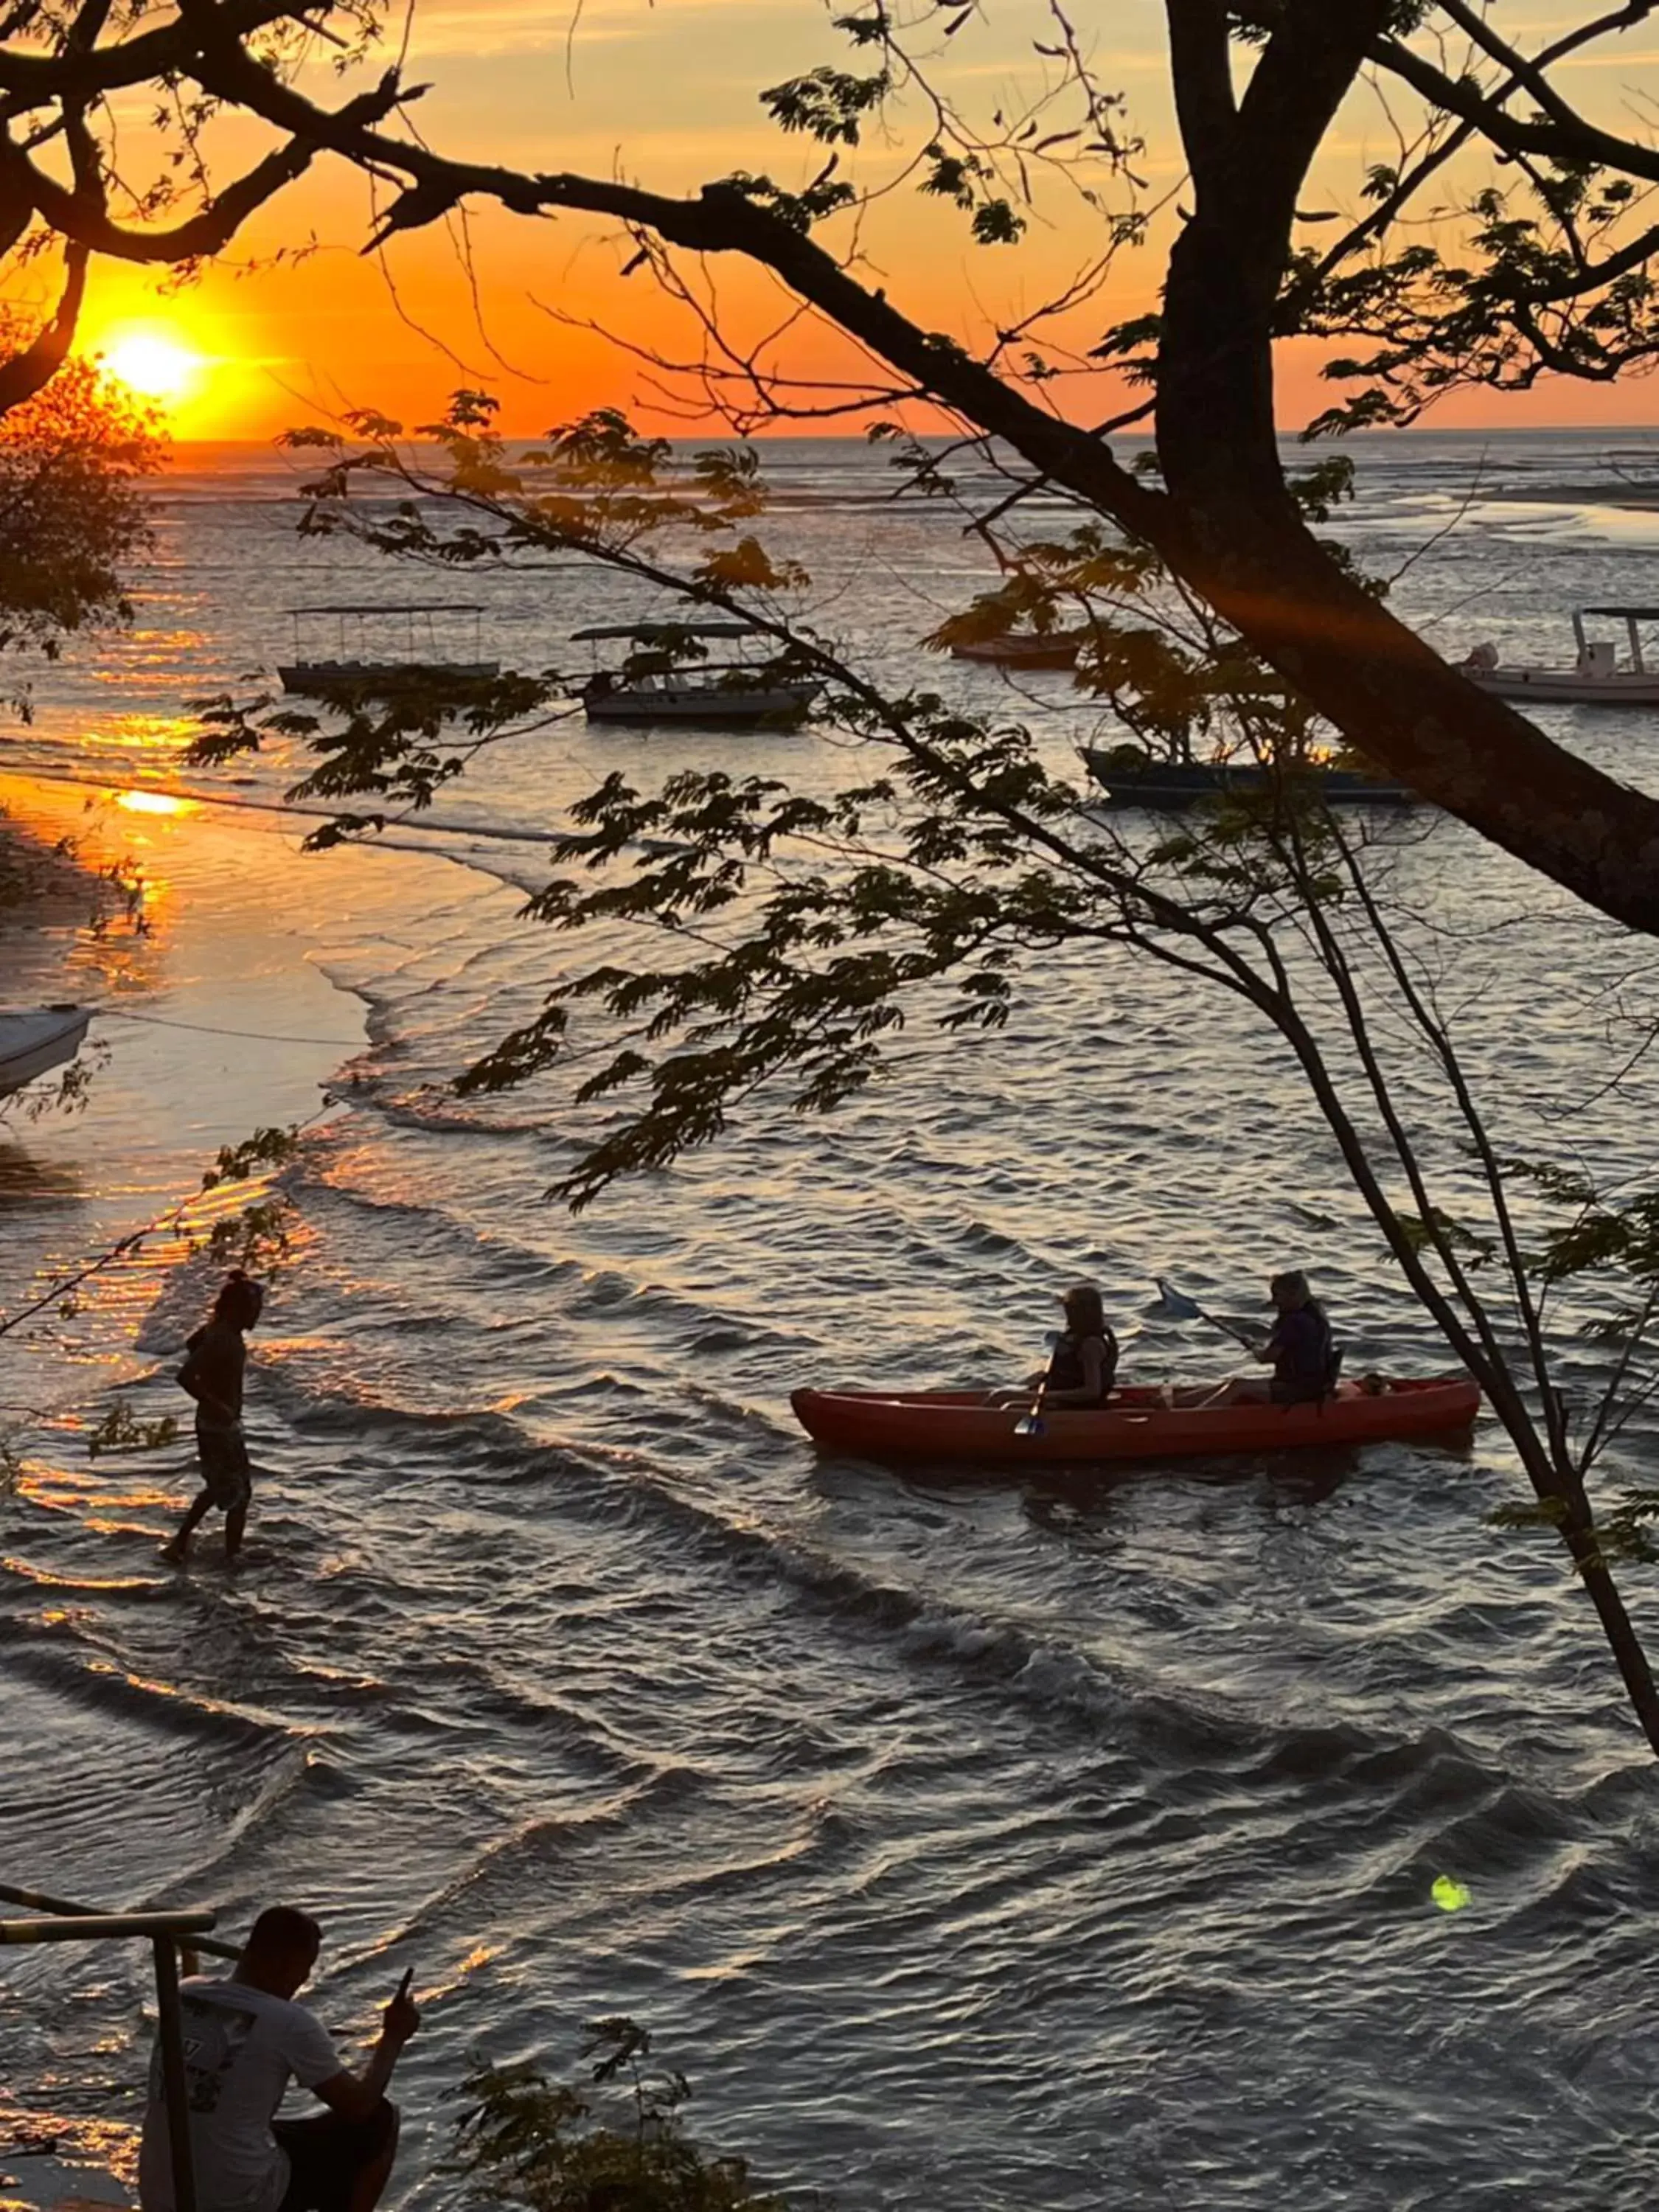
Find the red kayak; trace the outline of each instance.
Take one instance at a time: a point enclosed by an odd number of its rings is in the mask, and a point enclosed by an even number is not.
[[[820,1446],[862,1457],[988,1464],[1023,1461],[1072,1462],[1267,1451],[1436,1436],[1469,1430],[1481,1405],[1480,1387],[1466,1375],[1425,1379],[1345,1383],[1322,1402],[1285,1407],[1269,1404],[1205,1406],[1177,1402],[1200,1394],[1145,1388],[1116,1391],[1108,1407],[1044,1411],[1040,1434],[1017,1434],[1030,1403],[1006,1404],[1007,1393],[799,1389],[790,1401],[799,1420]]]

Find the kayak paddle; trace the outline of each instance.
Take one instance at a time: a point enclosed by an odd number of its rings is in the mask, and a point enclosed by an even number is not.
[[[1166,1279],[1160,1276],[1155,1279],[1164,1310],[1171,1317],[1185,1320],[1200,1320],[1217,1328],[1255,1353],[1259,1352],[1260,1341],[1206,1311],[1194,1300],[1180,1291]]]
[[[1045,1433],[1045,1425],[1042,1417],[1042,1410],[1048,1385],[1050,1370],[1046,1369],[1030,1411],[1015,1425],[1014,1435],[1023,1437],[1038,1436]],[[1060,1340],[1059,1332],[1050,1331],[1045,1334],[1045,1343],[1051,1352]]]
[[[1018,1437],[1036,1437],[1045,1433],[1045,1425],[1042,1417],[1042,1410],[1048,1383],[1048,1376],[1045,1373],[1030,1412],[1016,1423],[1013,1433]]]

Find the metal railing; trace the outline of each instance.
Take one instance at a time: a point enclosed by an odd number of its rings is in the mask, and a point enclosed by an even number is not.
[[[26,1906],[43,1917],[0,1921],[0,1946],[142,1937],[152,1944],[158,2008],[158,2031],[173,2174],[175,2212],[198,2212],[189,2124],[189,2100],[180,2018],[178,1952],[180,1948],[234,1958],[234,1948],[210,1939],[207,1934],[216,1923],[216,1912],[206,1909],[191,1911],[110,1913],[0,1883],[0,1902]]]

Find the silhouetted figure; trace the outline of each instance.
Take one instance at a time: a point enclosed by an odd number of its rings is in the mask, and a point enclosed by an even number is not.
[[[204,1487],[188,1510],[175,1537],[163,1548],[162,1558],[181,1564],[185,1559],[191,1532],[211,1509],[224,1511],[226,1559],[234,1560],[240,1550],[252,1494],[250,1466],[241,1419],[246,1351],[245,1334],[258,1320],[264,1300],[263,1288],[239,1269],[232,1272],[219,1291],[210,1321],[187,1340],[187,1357],[176,1379],[196,1402],[196,1439]]]
[[[1313,1297],[1304,1273],[1291,1269],[1272,1277],[1268,1301],[1278,1316],[1272,1333],[1259,1348],[1258,1357],[1273,1366],[1270,1386],[1237,1380],[1213,1394],[1208,1402],[1300,1404],[1321,1401],[1335,1389],[1343,1359],[1322,1305]]]
[[[224,1978],[191,1977],[179,1986],[198,2212],[373,2212],[392,2172],[398,2133],[398,2113],[385,2095],[400,2052],[419,2027],[420,2014],[408,1996],[409,1976],[385,2009],[381,2034],[360,2073],[345,2068],[325,2027],[294,1997],[313,1972],[322,1939],[317,1922],[293,1908],[277,1905],[261,1913],[232,1972]],[[142,2212],[174,2212],[173,2185],[160,2047],[153,2053],[140,2161],[139,2192]],[[291,2075],[330,2109],[299,2120],[274,2118]]]
[[[1033,1377],[1030,1387],[1042,1389],[1045,1408],[1094,1407],[1104,1404],[1114,1386],[1120,1355],[1117,1340],[1105,1321],[1102,1295],[1095,1284],[1078,1283],[1065,1293],[1063,1302],[1066,1329],[1056,1340],[1046,1373]]]

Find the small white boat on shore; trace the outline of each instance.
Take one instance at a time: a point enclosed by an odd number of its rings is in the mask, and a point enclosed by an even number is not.
[[[1575,611],[1571,618],[1577,647],[1574,665],[1565,668],[1502,663],[1496,647],[1489,643],[1478,644],[1457,666],[1460,673],[1479,688],[1504,698],[1541,703],[1573,703],[1617,706],[1659,706],[1659,667],[1650,669],[1644,656],[1641,624],[1659,620],[1659,607],[1596,606]],[[1584,626],[1588,617],[1623,622],[1628,636],[1628,661],[1620,665],[1617,647],[1612,641],[1590,639]]]
[[[680,723],[727,726],[796,723],[809,713],[823,686],[816,675],[786,673],[739,657],[711,659],[704,640],[771,641],[743,623],[666,623],[635,625],[602,625],[574,633],[575,642],[626,641],[631,647],[622,670],[598,672],[578,689],[589,721],[638,724]]]
[[[75,1059],[84,1040],[91,1016],[90,1010],[66,1004],[31,1010],[0,1011],[0,1098],[9,1096],[54,1068]]]

